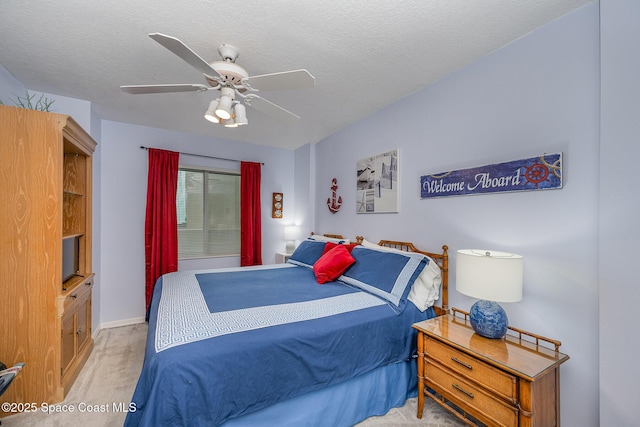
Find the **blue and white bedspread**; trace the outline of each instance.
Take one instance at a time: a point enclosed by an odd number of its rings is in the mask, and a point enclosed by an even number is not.
[[[156,283],[151,307],[144,365],[132,400],[137,410],[127,415],[125,426],[151,426],[170,425],[213,426],[284,400],[346,380],[385,365],[407,360],[415,350],[415,334],[410,325],[433,315],[431,310],[420,312],[410,303],[400,314],[379,297],[339,282],[318,285],[311,269],[289,264],[281,265],[173,273],[164,276]]]

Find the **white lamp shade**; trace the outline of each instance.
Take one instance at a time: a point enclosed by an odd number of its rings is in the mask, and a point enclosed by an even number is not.
[[[238,125],[234,120],[233,118],[229,118],[231,119],[223,120],[222,119],[222,123],[225,127],[229,127],[233,128],[238,127]]]
[[[232,101],[230,97],[226,96],[222,96],[216,109],[215,112],[216,115],[223,120],[227,120],[227,119],[231,118],[231,113]]]
[[[284,229],[284,239],[288,241],[296,240],[298,238],[299,234],[299,227],[295,226],[285,226]]]
[[[248,124],[248,122],[246,114],[246,109],[244,105],[239,103],[237,104],[236,104],[234,108],[235,118],[235,123],[238,125],[244,125]]]
[[[463,294],[480,299],[498,302],[516,302],[522,300],[523,282],[523,259],[522,255],[487,250],[469,249],[457,250],[456,265],[456,289]]]
[[[219,117],[215,116],[215,111],[218,105],[219,101],[218,100],[214,100],[210,102],[208,109],[205,114],[204,117],[209,121],[213,123],[219,123],[220,121]]]

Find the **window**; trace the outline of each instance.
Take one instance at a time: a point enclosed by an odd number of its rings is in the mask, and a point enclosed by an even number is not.
[[[176,200],[178,227],[178,255],[180,259],[191,258],[236,255],[240,254],[240,177],[238,173],[218,171],[189,169],[180,167],[178,173],[178,182]]]

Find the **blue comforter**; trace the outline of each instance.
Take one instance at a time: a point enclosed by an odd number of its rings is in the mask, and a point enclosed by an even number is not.
[[[154,426],[167,425],[212,426],[299,395],[347,380],[385,365],[409,359],[415,350],[415,333],[410,325],[433,315],[432,308],[423,313],[410,304],[400,313],[378,297],[340,282],[317,284],[312,269],[288,264],[205,272],[179,272],[164,276],[156,284],[152,301],[144,365],[132,400],[136,410],[127,415],[125,426]]]

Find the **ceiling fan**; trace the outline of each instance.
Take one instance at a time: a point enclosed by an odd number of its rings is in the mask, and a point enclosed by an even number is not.
[[[307,70],[303,69],[252,76],[242,67],[235,62],[239,55],[238,49],[230,45],[222,45],[217,49],[222,59],[208,63],[177,38],[159,33],[149,33],[150,37],[185,61],[203,74],[208,85],[200,84],[123,85],[119,87],[125,92],[132,94],[142,94],[184,92],[200,92],[212,90],[220,90],[220,96],[211,102],[205,114],[205,118],[214,123],[220,123],[228,127],[235,127],[248,124],[245,107],[238,98],[242,99],[244,103],[274,118],[291,124],[301,117],[255,94],[254,92],[266,91],[310,88],[315,85],[315,79]]]

